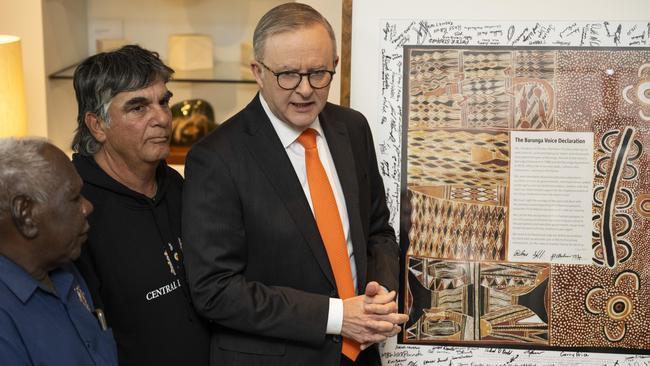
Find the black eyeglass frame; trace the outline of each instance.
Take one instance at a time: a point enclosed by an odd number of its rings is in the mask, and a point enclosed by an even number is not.
[[[255,60],[275,76],[279,87],[285,90],[294,90],[302,83],[303,77],[307,77],[308,82],[311,88],[316,89],[322,89],[328,87],[331,83],[336,72],[329,70],[319,70],[311,72],[306,73],[302,73],[294,71],[288,71],[276,72],[262,62],[263,61]],[[290,74],[297,75],[301,76],[295,86],[291,88],[286,88],[280,84],[280,77],[283,75],[288,75]],[[330,75],[328,83],[322,86],[317,87],[312,84],[311,75],[318,73],[322,73],[324,72]]]

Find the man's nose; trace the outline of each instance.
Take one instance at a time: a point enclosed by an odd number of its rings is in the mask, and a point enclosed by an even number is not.
[[[171,125],[172,121],[172,114],[170,109],[168,105],[157,105],[154,109],[154,114],[152,117],[153,122],[157,125],[160,125],[164,127]]]
[[[93,211],[94,208],[91,202],[86,199],[86,198],[82,196],[82,212],[85,217],[89,216]]]
[[[312,93],[314,89],[310,86],[309,79],[308,75],[303,75],[301,78],[300,82],[296,88],[296,92],[304,96]]]

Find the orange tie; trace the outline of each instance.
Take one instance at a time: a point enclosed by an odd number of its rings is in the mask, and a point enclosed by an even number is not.
[[[307,177],[316,222],[327,253],[328,258],[333,271],[339,295],[343,300],[355,296],[353,280],[347,249],[346,241],[335,197],[325,170],[319,157],[316,141],[316,130],[309,128],[300,135],[297,140],[304,147]],[[351,339],[343,338],[342,354],[354,361],[360,352],[360,345]]]

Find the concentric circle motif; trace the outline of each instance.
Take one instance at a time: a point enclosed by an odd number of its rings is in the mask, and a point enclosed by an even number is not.
[[[601,324],[604,337],[608,342],[620,342],[625,338],[627,331],[627,324],[636,308],[635,300],[638,301],[637,297],[640,286],[640,279],[638,274],[632,271],[628,270],[622,272],[617,275],[611,288],[606,288],[601,286],[597,286],[589,290],[586,295],[584,300],[585,310],[589,313],[599,317],[598,323]]]
[[[642,216],[647,218],[650,217],[650,194],[641,194],[637,196],[636,201],[635,207],[637,212]]]
[[[646,104],[650,104],[650,81],[648,81],[644,80],[639,83],[637,87],[637,97],[639,101]]]
[[[616,320],[624,320],[630,315],[633,310],[633,304],[632,300],[628,297],[624,295],[618,295],[612,297],[608,299],[606,307],[608,315],[611,319]]]

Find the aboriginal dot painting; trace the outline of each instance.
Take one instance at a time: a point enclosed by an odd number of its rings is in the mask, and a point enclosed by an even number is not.
[[[410,317],[401,334],[403,343],[473,345],[557,349],[645,352],[650,348],[650,171],[648,151],[650,144],[650,51],[645,49],[539,48],[404,46],[403,130],[401,244],[404,251],[403,310]],[[592,219],[591,260],[587,265],[515,262],[507,259],[510,159],[510,131],[547,131],[594,132]]]

